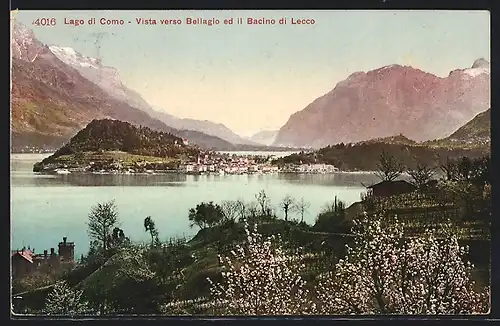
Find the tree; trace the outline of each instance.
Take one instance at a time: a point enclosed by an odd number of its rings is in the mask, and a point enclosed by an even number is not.
[[[225,219],[229,221],[233,221],[233,223],[236,219],[236,216],[239,214],[238,209],[239,202],[230,200],[226,200],[221,202],[221,208]]]
[[[239,220],[241,221],[245,219],[247,210],[245,202],[241,199],[238,199],[236,202],[236,209],[238,216]]]
[[[258,203],[254,201],[251,201],[248,205],[247,210],[250,215],[251,218],[256,218],[259,210]]]
[[[125,236],[124,232],[121,228],[115,227],[113,230],[109,240],[110,248],[118,249],[122,247],[126,246],[130,244],[130,240],[129,238]]]
[[[458,181],[462,181],[469,182],[473,178],[474,170],[474,161],[469,158],[464,156],[462,158],[455,162]]]
[[[114,201],[111,201],[103,203],[99,203],[91,208],[91,211],[88,217],[88,230],[89,236],[94,243],[106,253],[109,248],[109,240],[112,233],[113,228],[118,225],[118,215]]]
[[[355,244],[347,248],[347,256],[336,264],[334,271],[323,276],[318,285],[318,298],[321,303],[321,313],[329,314],[466,314],[487,312],[489,304],[489,289],[477,292],[474,287],[474,282],[471,278],[472,264],[463,261],[467,250],[459,245],[457,237],[451,230],[451,225],[435,232],[428,231],[424,234],[416,237],[406,238],[404,224],[398,222],[397,218],[365,215],[355,221],[353,232]]]
[[[157,230],[155,226],[155,224],[151,216],[147,216],[144,221],[144,225],[145,231],[150,233],[151,239],[151,246],[158,245],[160,242],[158,236],[159,236],[159,232]]]
[[[483,200],[483,196],[486,185],[490,183],[491,179],[490,172],[490,156],[473,159],[463,157],[456,160],[448,159],[446,163],[440,167],[447,174],[446,181],[442,183],[444,192],[452,194],[454,198],[458,198],[463,201],[465,208],[465,217],[470,218],[476,213],[475,205],[479,204],[485,208],[489,206],[487,202]]]
[[[302,197],[300,200],[295,202],[295,210],[300,213],[301,218],[301,222],[303,222],[305,213],[306,213],[310,206],[310,203],[308,202]]]
[[[401,163],[397,162],[394,156],[391,155],[385,151],[382,151],[379,161],[376,166],[377,166],[377,170],[375,171],[375,175],[383,181],[393,181],[403,173],[404,167]]]
[[[88,303],[82,299],[83,290],[74,290],[64,281],[61,282],[56,284],[52,290],[47,296],[44,312],[49,315],[67,315],[72,316],[90,313]]]
[[[481,187],[491,183],[491,159],[488,155],[484,157],[478,158],[473,160],[473,169],[472,182],[477,185]]]
[[[262,190],[257,194],[255,196],[257,201],[261,209],[261,214],[264,216],[268,213],[269,209],[270,202],[270,198],[267,195],[264,190]]]
[[[445,163],[444,163],[440,165],[440,169],[445,173],[447,182],[448,181],[451,181],[456,180],[457,170],[457,166],[455,162],[452,159],[448,158],[447,158]]]
[[[337,199],[335,195],[334,201],[325,205],[323,209],[318,215],[315,223],[314,228],[319,231],[333,232],[333,231],[344,223],[345,223],[345,203],[342,201]]]
[[[301,261],[301,256],[296,252],[286,252],[279,236],[273,236],[266,238],[257,232],[256,223],[253,230],[249,230],[248,224],[245,224],[246,240],[242,246],[238,246],[232,251],[230,256],[220,258],[220,262],[223,269],[221,282],[215,283],[209,278],[211,297],[211,306],[215,308],[217,313],[225,315],[285,315],[314,314],[316,305],[310,300],[310,294],[305,282],[300,275],[305,266]]]
[[[415,186],[420,190],[421,190],[431,181],[433,176],[435,172],[433,168],[429,167],[426,163],[418,162],[415,168],[407,171],[408,173],[411,177],[412,178],[411,183]]]
[[[290,210],[294,208],[294,205],[293,205],[295,201],[294,200],[291,196],[287,195],[282,199],[281,204],[282,209],[283,207],[285,221],[288,221],[288,214]]]
[[[196,208],[191,208],[189,211],[189,220],[191,223],[191,227],[196,225],[202,229],[214,226],[221,222],[224,215],[221,206],[212,202],[207,203],[203,202],[196,206]]]

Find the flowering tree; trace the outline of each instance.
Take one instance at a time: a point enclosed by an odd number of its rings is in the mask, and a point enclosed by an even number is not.
[[[404,232],[404,224],[398,222],[397,218],[387,219],[380,217],[370,217],[366,215],[354,223],[355,246],[348,248],[348,253],[345,259],[339,261],[334,271],[324,276],[318,285],[318,298],[321,303],[320,313],[331,314],[458,314],[484,313],[488,311],[489,291],[476,292],[470,276],[472,265],[462,259],[467,249],[459,245],[457,238],[446,227],[440,235],[428,230],[422,237],[406,238]]]
[[[300,256],[296,254],[287,254],[282,247],[279,236],[273,236],[265,238],[257,232],[257,228],[255,224],[253,231],[249,231],[248,224],[244,224],[247,238],[243,246],[237,246],[231,253],[230,257],[220,257],[220,262],[223,268],[222,275],[223,279],[221,283],[215,283],[208,279],[211,284],[212,305],[216,307],[223,314],[248,315],[290,315],[314,313],[315,306],[310,297],[305,281],[301,279],[300,272],[305,267],[300,261]]]
[[[69,287],[67,283],[62,282],[55,285],[52,291],[48,294],[44,311],[49,315],[73,315],[84,314],[88,312],[88,304],[82,300],[83,291],[79,290],[75,290]]]

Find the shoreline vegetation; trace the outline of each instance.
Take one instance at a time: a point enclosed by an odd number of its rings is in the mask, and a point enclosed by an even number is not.
[[[386,151],[379,155],[376,172],[381,185],[396,184],[404,171],[410,175],[411,190],[392,193],[383,193],[374,188],[368,190],[359,201],[348,207],[335,197],[318,215],[313,226],[304,222],[303,217],[310,205],[302,199],[289,197],[285,192],[278,205],[273,207],[264,189],[252,198],[228,200],[219,203],[201,202],[186,213],[192,227],[200,230],[191,238],[162,239],[153,217],[145,216],[143,230],[150,235],[150,241],[137,242],[127,237],[127,230],[122,229],[114,202],[100,203],[91,208],[88,221],[90,249],[71,270],[40,272],[13,280],[14,311],[21,313],[56,315],[102,315],[125,314],[192,315],[282,315],[401,314],[405,315],[468,314],[484,314],[489,310],[491,197],[491,165],[489,156],[473,159],[466,157],[448,161],[439,166],[444,176],[435,179],[437,170],[418,161],[413,168],[408,168]]]

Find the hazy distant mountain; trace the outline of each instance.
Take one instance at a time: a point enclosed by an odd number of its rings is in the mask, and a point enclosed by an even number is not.
[[[234,144],[255,145],[260,145],[257,143],[253,142],[238,135],[223,124],[205,120],[198,120],[186,118],[179,118],[169,114],[157,107],[153,107],[151,111],[147,111],[150,115],[162,121],[173,128],[180,129],[198,131],[203,133],[221,138]]]
[[[68,140],[79,130],[95,119],[111,118],[182,136],[197,144],[211,148],[226,148],[233,145],[220,138],[193,131],[179,131],[152,117],[145,112],[106,92],[104,87],[90,81],[90,79],[82,76],[82,72],[61,60],[54,52],[66,51],[74,60],[72,51],[51,49],[37,40],[32,32],[21,24],[16,22],[13,30],[12,49],[11,127],[12,133],[12,148],[16,150],[25,146],[50,147],[58,147]],[[116,70],[105,68],[100,76],[107,76],[100,84],[108,85],[108,89],[117,89],[109,85],[118,85]],[[99,64],[97,60],[90,59],[79,63],[84,68]],[[125,97],[130,95],[124,91]],[[89,70],[84,74],[90,75]]]
[[[315,100],[304,109],[293,114],[280,130],[273,145],[278,145],[322,147],[330,144],[354,142],[404,133],[408,138],[418,141],[423,141],[445,137],[471,119],[480,112],[490,107],[490,63],[483,59],[477,59],[471,68],[453,70],[445,79],[408,66],[392,65],[366,72],[356,72],[343,81],[339,82],[333,90]]]
[[[278,132],[278,130],[265,130],[256,133],[250,137],[248,138],[253,142],[265,145],[269,145],[273,144],[274,141]]]

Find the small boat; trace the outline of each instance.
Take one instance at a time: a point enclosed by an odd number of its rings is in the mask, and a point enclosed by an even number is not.
[[[57,169],[54,171],[58,174],[70,174],[71,172],[69,170],[65,169]]]

